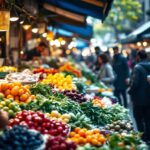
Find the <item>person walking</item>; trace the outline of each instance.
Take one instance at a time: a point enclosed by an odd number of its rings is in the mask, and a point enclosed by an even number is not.
[[[131,100],[133,104],[133,114],[135,118],[138,130],[143,133],[143,140],[144,140],[150,144],[150,85],[148,75],[150,75],[150,62],[147,61],[147,55],[145,51],[143,50],[137,53],[136,59],[138,63],[134,68],[132,73],[129,90],[129,93],[131,97]]]
[[[127,84],[129,76],[129,70],[127,60],[120,52],[118,47],[116,46],[114,47],[113,48],[114,52],[113,63],[113,67],[115,75],[114,86],[115,90],[114,88],[114,94],[118,99],[120,104],[123,105],[124,102],[124,106],[127,108],[128,107],[127,100],[127,96],[126,92],[127,88]],[[122,102],[122,97],[123,99],[123,103]]]
[[[113,82],[115,78],[114,76],[113,69],[109,62],[109,58],[108,58],[107,54],[100,54],[98,57],[98,62],[100,66],[100,69],[98,77],[101,81],[105,83],[108,87],[112,88]]]

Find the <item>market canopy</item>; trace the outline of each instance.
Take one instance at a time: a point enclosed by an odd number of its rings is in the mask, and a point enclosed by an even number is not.
[[[148,38],[148,33],[150,33],[150,21],[146,23],[141,26],[128,35],[127,37],[121,40],[121,43],[124,44],[130,43],[134,43],[145,38],[147,36]]]
[[[73,33],[71,34],[77,35],[81,37],[86,39],[90,39],[92,37],[93,33],[93,27],[89,25],[86,25],[84,28],[82,27],[70,25],[69,24],[58,23],[54,25],[56,26],[55,27],[59,32],[59,29],[61,29],[66,32],[63,32],[63,34],[67,34],[66,37],[68,34],[69,33]],[[49,28],[50,30],[50,27]]]
[[[113,1],[114,0],[38,0],[41,1],[43,3],[43,7],[48,10],[54,13],[56,13],[60,15],[63,15],[67,17],[70,17],[71,14],[72,18],[82,21],[84,21],[85,17],[84,19],[85,16],[90,16],[99,19],[104,20],[106,16],[107,16],[110,9],[111,5]]]

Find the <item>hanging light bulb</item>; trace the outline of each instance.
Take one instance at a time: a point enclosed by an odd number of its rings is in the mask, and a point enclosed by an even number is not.
[[[37,33],[38,31],[38,29],[37,24],[34,23],[32,27],[32,31],[33,33]]]
[[[25,19],[23,15],[20,15],[19,19],[19,23],[22,24],[23,24]]]
[[[10,13],[10,21],[14,22],[19,20],[19,18],[17,12],[15,8],[15,6],[12,6]]]
[[[28,30],[31,26],[31,25],[28,18],[26,16],[24,23],[23,24],[23,28],[24,30]]]

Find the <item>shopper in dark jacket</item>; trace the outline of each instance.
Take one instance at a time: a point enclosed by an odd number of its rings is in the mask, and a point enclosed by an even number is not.
[[[133,112],[137,125],[139,131],[144,133],[143,137],[145,141],[150,141],[150,84],[148,81],[147,76],[150,75],[150,62],[147,61],[147,55],[145,51],[139,51],[136,58],[138,63],[135,67],[132,74],[131,79],[129,94],[131,95],[131,99],[133,103]]]
[[[129,70],[127,60],[119,51],[119,50],[117,46],[113,48],[114,51],[113,66],[114,71],[115,75],[114,87],[115,87],[114,93],[115,95],[118,99],[120,104],[122,105],[122,101],[121,96],[123,97],[124,106],[127,107],[127,97],[126,93],[127,85],[127,80],[129,77]]]

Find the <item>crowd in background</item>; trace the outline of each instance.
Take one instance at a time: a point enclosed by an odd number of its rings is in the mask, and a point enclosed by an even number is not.
[[[107,86],[113,89],[114,95],[118,98],[118,102],[125,107],[128,108],[128,101],[131,100],[133,107],[133,113],[137,126],[138,130],[143,133],[143,140],[145,140],[148,144],[150,141],[150,63],[148,60],[147,54],[144,50],[132,52],[130,57],[126,58],[122,54],[117,46],[113,47],[114,54],[113,58],[111,58],[108,52],[103,52],[98,48],[95,49],[97,58],[94,67],[92,68],[96,73],[99,80],[104,82]]]

